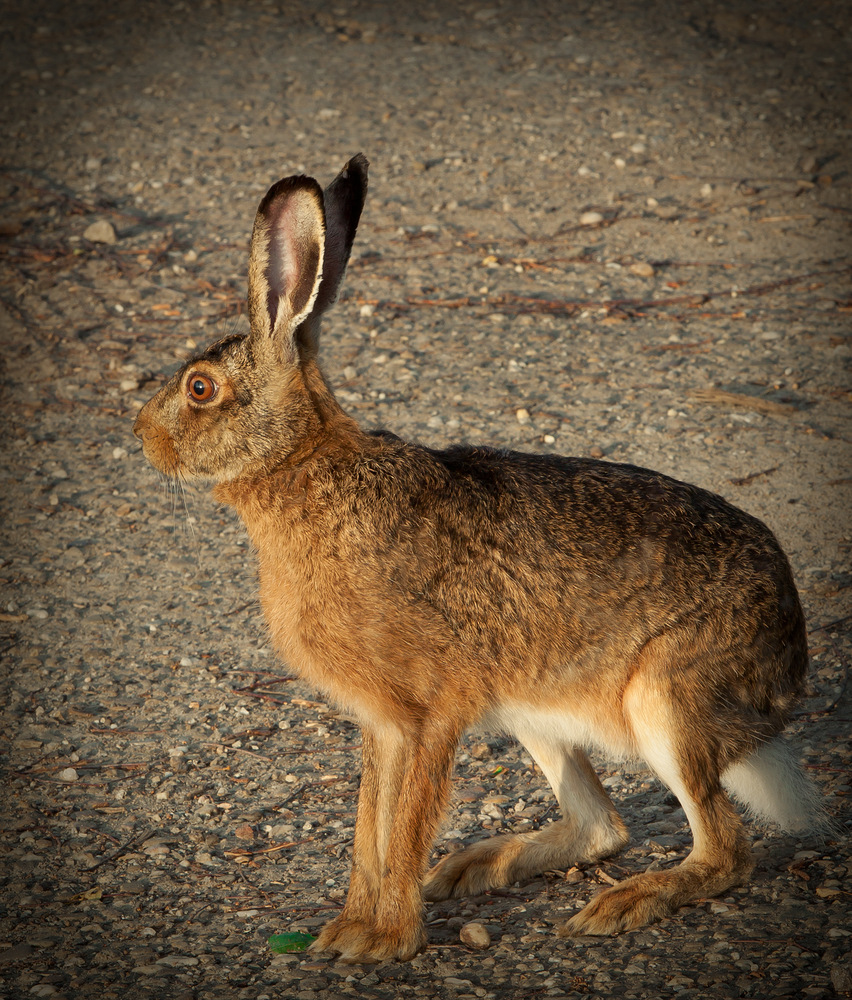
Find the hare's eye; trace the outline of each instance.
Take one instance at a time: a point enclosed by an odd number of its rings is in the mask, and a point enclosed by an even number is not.
[[[205,402],[213,398],[217,389],[216,383],[207,376],[199,373],[193,373],[188,380],[188,392],[191,398],[198,402]]]

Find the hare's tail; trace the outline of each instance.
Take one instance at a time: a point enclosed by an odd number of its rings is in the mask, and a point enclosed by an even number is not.
[[[746,808],[757,821],[769,821],[790,832],[826,832],[831,825],[824,808],[819,791],[795,759],[791,745],[781,738],[777,737],[764,745],[753,754],[736,762],[722,774],[722,784],[732,797]]]

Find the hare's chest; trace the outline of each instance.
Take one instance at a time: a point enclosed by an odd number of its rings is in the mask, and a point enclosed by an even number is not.
[[[344,664],[357,654],[355,638],[357,617],[346,580],[305,558],[283,557],[262,559],[259,566],[260,602],[274,646],[290,668],[312,683],[327,685],[329,672],[345,671]]]

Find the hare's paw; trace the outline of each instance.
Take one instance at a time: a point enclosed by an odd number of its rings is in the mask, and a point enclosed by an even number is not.
[[[646,874],[633,877],[600,892],[579,912],[558,929],[559,936],[566,937],[585,935],[608,935],[639,928],[669,915],[677,909],[668,893],[666,884],[650,877]]]
[[[443,859],[425,875],[423,886],[423,898],[428,901],[436,901],[478,894],[485,890],[515,880],[509,875],[512,864],[518,854],[516,838],[509,836],[498,836],[478,843]]]
[[[325,926],[311,947],[311,952],[337,955],[343,962],[360,963],[379,963],[389,961],[408,961],[426,947],[426,934],[419,920],[406,927],[402,926],[386,929],[357,918],[349,918],[344,912]]]

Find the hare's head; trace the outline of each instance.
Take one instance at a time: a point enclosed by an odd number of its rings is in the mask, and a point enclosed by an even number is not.
[[[350,253],[367,188],[367,160],[358,153],[324,192],[314,179],[302,176],[288,177],[273,185],[259,205],[251,239],[248,298],[250,334],[228,337],[187,362],[141,410],[133,427],[151,464],[168,475],[186,477],[203,476],[223,483],[264,464],[273,453],[286,456],[306,444],[317,418],[315,394],[309,391],[307,369],[315,366],[321,316],[336,299]]]

